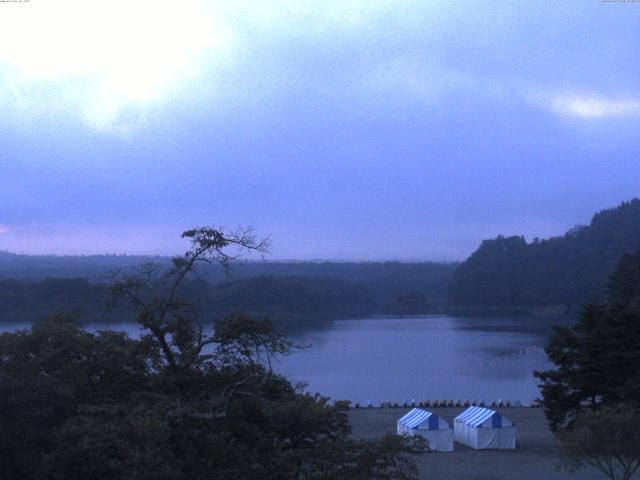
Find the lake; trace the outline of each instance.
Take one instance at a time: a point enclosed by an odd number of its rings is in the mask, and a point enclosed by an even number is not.
[[[544,349],[553,323],[567,323],[558,319],[522,317],[510,318],[461,318],[446,316],[429,316],[416,318],[380,318],[331,322],[331,328],[306,333],[297,339],[303,343],[308,341],[312,346],[308,350],[291,355],[280,362],[278,369],[294,381],[303,380],[309,381],[309,391],[317,391],[336,399],[378,403],[382,400],[424,400],[445,399],[462,400],[517,400],[528,403],[540,396],[533,371],[550,368]]]
[[[345,399],[366,403],[370,400],[376,404],[383,400],[411,401],[443,399],[463,400],[517,400],[528,403],[540,396],[532,371],[550,367],[544,349],[553,323],[567,323],[566,319],[543,317],[483,318],[463,318],[441,315],[405,318],[378,318],[332,321],[323,328],[294,335],[294,340],[301,344],[310,344],[310,348],[282,357],[273,367],[294,382],[306,381],[310,392],[319,392],[334,399]],[[140,334],[136,323],[106,325],[88,325],[89,330],[109,328],[126,331],[133,336]],[[27,324],[9,324],[0,326],[3,331],[25,328]]]

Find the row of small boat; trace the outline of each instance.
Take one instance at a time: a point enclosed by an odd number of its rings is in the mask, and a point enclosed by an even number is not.
[[[450,408],[467,408],[473,406],[498,408],[519,407],[525,406],[519,401],[513,401],[500,399],[489,402],[482,400],[452,400],[422,400],[418,401],[412,400],[410,401],[406,400],[401,402],[397,400],[382,400],[377,406],[370,400],[364,404],[358,401],[354,402],[354,408],[372,408],[376,407],[383,408],[412,408],[416,407],[427,408],[441,408],[445,407]],[[528,406],[533,407],[541,407],[541,404],[537,399]]]

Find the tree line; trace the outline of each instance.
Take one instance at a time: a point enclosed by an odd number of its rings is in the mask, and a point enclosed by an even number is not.
[[[447,286],[458,263],[416,262],[411,263],[393,262],[335,262],[329,261],[315,262],[251,261],[239,259],[232,270],[226,272],[217,264],[201,266],[199,277],[214,286],[219,283],[259,277],[301,277],[310,279],[325,278],[356,284],[367,289],[379,305],[401,303],[402,297],[407,295],[427,297],[430,304],[441,305],[447,300]],[[86,278],[90,284],[105,283],[115,271],[134,273],[140,264],[149,261],[149,257],[120,255],[70,256],[42,256],[20,255],[0,251],[0,279],[27,282],[41,281],[46,278],[65,279]],[[167,266],[171,263],[168,257],[152,257],[156,264]]]
[[[131,339],[123,332],[87,332],[65,316],[51,316],[23,331],[0,334],[0,478],[14,479],[107,480],[289,479],[293,480],[348,479],[416,479],[417,470],[410,451],[425,446],[393,435],[373,440],[351,440],[345,402],[332,403],[320,394],[305,393],[303,386],[295,386],[272,369],[272,358],[300,347],[267,319],[236,313],[215,322],[212,335],[205,334],[199,309],[184,295],[183,284],[202,266],[212,261],[228,268],[232,258],[228,250],[263,251],[267,245],[247,232],[227,232],[201,227],[182,234],[192,244],[185,256],[175,258],[168,267],[146,264],[132,274],[117,275],[110,285],[116,298],[130,306],[144,332],[140,339]]]
[[[544,408],[551,428],[562,442],[566,464],[572,469],[577,469],[586,464],[596,468],[613,480],[620,479],[629,480],[640,467],[640,248],[636,253],[623,255],[610,277],[607,297],[602,301],[593,301],[584,305],[575,326],[556,329],[545,351],[556,368],[536,373],[541,382]]]
[[[640,244],[640,199],[634,199],[615,208],[601,211],[595,215],[589,225],[576,227],[568,231],[564,236],[528,242],[521,236],[503,237],[484,241],[474,253],[458,267],[449,286],[451,304],[459,307],[470,306],[509,308],[513,307],[560,306],[577,308],[594,298],[604,299],[606,295],[608,276],[622,255],[635,251]]]
[[[268,277],[265,276],[211,284],[205,280],[193,278],[184,281],[180,286],[181,293],[198,307],[206,318],[220,318],[227,314],[240,311],[261,315],[268,314],[279,320],[284,321],[294,316],[302,323],[328,318],[360,316],[376,312],[377,304],[367,289],[351,282],[338,279],[293,277]],[[123,305],[113,305],[111,288],[108,283],[92,284],[85,278],[59,279],[48,278],[41,281],[25,282],[14,280],[0,280],[0,321],[34,320],[50,312],[68,312],[94,322],[120,321],[132,315],[131,309]]]
[[[238,262],[228,274],[218,265],[203,266],[199,279],[189,287],[211,313],[221,304],[229,311],[236,309],[268,313],[284,317],[300,314],[319,317],[357,316],[371,314],[420,314],[445,311],[462,312],[478,309],[495,312],[528,311],[535,307],[556,306],[575,311],[592,298],[605,298],[608,274],[622,255],[635,250],[640,243],[640,199],[634,199],[615,208],[601,211],[595,215],[589,225],[574,227],[563,236],[528,242],[522,236],[498,237],[484,242],[464,263],[334,262]],[[83,308],[95,316],[104,299],[94,289],[116,271],[132,273],[144,258],[112,255],[80,257],[28,256],[0,252],[0,289],[0,318],[3,311],[28,316],[30,308],[38,313],[51,310],[50,302],[61,306],[85,302]],[[169,258],[157,257],[153,262],[167,267]]]
[[[271,315],[277,322],[300,326],[328,319],[360,317],[375,314],[422,314],[442,308],[442,299],[431,295],[432,291],[406,281],[396,283],[391,291],[379,292],[369,284],[338,277],[282,275],[262,275],[254,277],[237,277],[214,283],[204,278],[188,278],[180,286],[181,292],[210,318],[241,311],[259,315]],[[92,283],[86,278],[47,278],[37,281],[10,279],[0,280],[0,322],[31,321],[51,312],[70,312],[95,322],[120,321],[132,312],[123,306],[114,309],[111,303],[112,293],[108,282]],[[156,267],[160,268],[167,264],[159,262]]]

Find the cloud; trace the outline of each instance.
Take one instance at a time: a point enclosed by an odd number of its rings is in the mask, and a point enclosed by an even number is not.
[[[181,87],[185,81],[194,77],[205,54],[228,45],[232,39],[229,31],[218,21],[211,6],[202,0],[187,0],[179,2],[164,0],[111,1],[91,0],[58,0],[54,2],[34,2],[4,6],[0,21],[0,113],[13,112],[44,115],[66,113],[79,114],[86,123],[98,129],[106,129],[128,121],[133,111],[140,118],[146,106],[163,102],[167,95]]]
[[[338,31],[359,32],[387,19],[389,14],[397,10],[392,0],[328,0],[324,2],[309,0],[241,0],[230,2],[223,0],[139,0],[132,2],[125,0],[58,0],[4,6],[0,20],[0,113],[6,120],[12,113],[13,123],[20,124],[38,119],[79,119],[91,128],[101,131],[128,133],[129,127],[145,123],[169,102],[200,98],[208,91],[231,91],[237,96],[247,78],[257,75],[262,83],[253,90],[259,90],[268,75],[258,70],[263,57],[286,58],[278,53],[283,38],[330,39]],[[244,65],[243,73],[232,72],[237,65]]]
[[[2,225],[0,225],[0,234],[5,234],[10,232],[11,230],[10,228]]]
[[[640,113],[639,99],[615,99],[594,95],[557,95],[529,98],[530,89],[549,84],[554,92],[553,81],[571,86],[571,80],[533,76],[521,65],[512,63],[514,58],[528,58],[529,47],[506,41],[519,31],[521,11],[513,8],[486,8],[481,1],[460,9],[443,0],[397,2],[390,0],[275,0],[267,2],[260,0],[135,0],[58,0],[5,5],[0,16],[0,114],[6,120],[11,112],[15,123],[76,117],[99,131],[121,131],[156,118],[161,111],[184,102],[219,107],[250,97],[266,101],[283,91],[287,94],[298,84],[335,90],[341,80],[368,95],[407,97],[431,104],[455,93],[472,93],[490,99],[544,108],[560,116],[588,119],[623,117]],[[530,70],[538,70],[534,61]]]
[[[472,88],[476,81],[472,76],[449,70],[436,62],[406,58],[396,58],[379,66],[367,67],[367,72],[364,76],[364,85],[367,92],[375,92],[383,94],[395,93],[415,97],[421,100],[432,101],[455,90],[462,88]]]
[[[532,87],[527,81],[516,78],[503,78],[480,75],[448,68],[437,62],[411,60],[406,58],[397,58],[380,66],[370,68],[364,76],[364,83],[367,93],[375,92],[384,94],[393,93],[410,96],[421,101],[432,102],[457,92],[469,92],[498,101],[504,101],[541,107],[561,117],[590,120],[622,118],[640,116],[640,98],[610,97],[595,93],[562,93],[550,94],[530,93],[542,91],[539,87]],[[544,91],[553,91],[554,87],[550,86]]]
[[[405,24],[411,20],[416,9],[433,11],[444,8],[447,3],[442,0],[435,0],[426,5],[419,0],[405,0],[401,9],[395,0],[324,0],[320,2],[316,0],[236,0],[232,2],[218,0],[215,1],[226,20],[236,28],[243,30],[247,27],[268,30],[270,35],[278,36],[282,34],[300,34],[306,36],[323,36],[338,29],[363,31],[378,25],[388,25],[389,20],[400,19]]]
[[[571,117],[589,120],[601,119],[620,118],[640,115],[640,100],[633,98],[609,98],[594,94],[588,95],[576,95],[559,95],[542,99],[541,103],[555,114],[566,117]]]

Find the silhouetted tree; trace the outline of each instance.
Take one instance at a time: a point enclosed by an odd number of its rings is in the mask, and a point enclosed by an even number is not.
[[[153,355],[145,343],[132,340],[122,333],[106,331],[94,334],[81,330],[70,318],[52,317],[36,324],[28,331],[0,334],[0,477],[9,479],[34,478],[42,455],[55,448],[54,431],[79,412],[82,405],[97,404],[111,405],[124,401],[147,384],[150,373],[148,364]]]
[[[130,339],[124,334],[110,332],[88,333],[69,321],[50,321],[34,326],[31,330],[0,336],[0,472],[3,478],[19,479],[168,480],[232,480],[384,478],[405,480],[415,478],[416,467],[409,455],[411,443],[396,437],[362,442],[350,439],[346,402],[329,403],[327,398],[306,393],[272,370],[271,357],[286,353],[295,345],[267,319],[258,320],[238,313],[217,321],[212,335],[205,335],[198,309],[183,295],[184,282],[197,272],[198,263],[218,262],[225,268],[244,250],[264,252],[267,244],[245,231],[233,234],[201,227],[182,234],[192,243],[185,256],[174,259],[168,270],[148,262],[138,274],[117,276],[113,292],[131,300],[144,333],[139,341]]]
[[[619,403],[640,407],[640,311],[637,300],[638,283],[640,268],[640,250],[636,255],[624,255],[611,277],[609,303],[603,305],[591,304],[585,306],[575,327],[571,328],[557,328],[546,350],[551,361],[556,365],[556,369],[535,373],[542,381],[541,389],[544,399],[544,407],[552,428],[557,430],[569,425],[583,408],[596,408],[602,405],[615,405]]]

